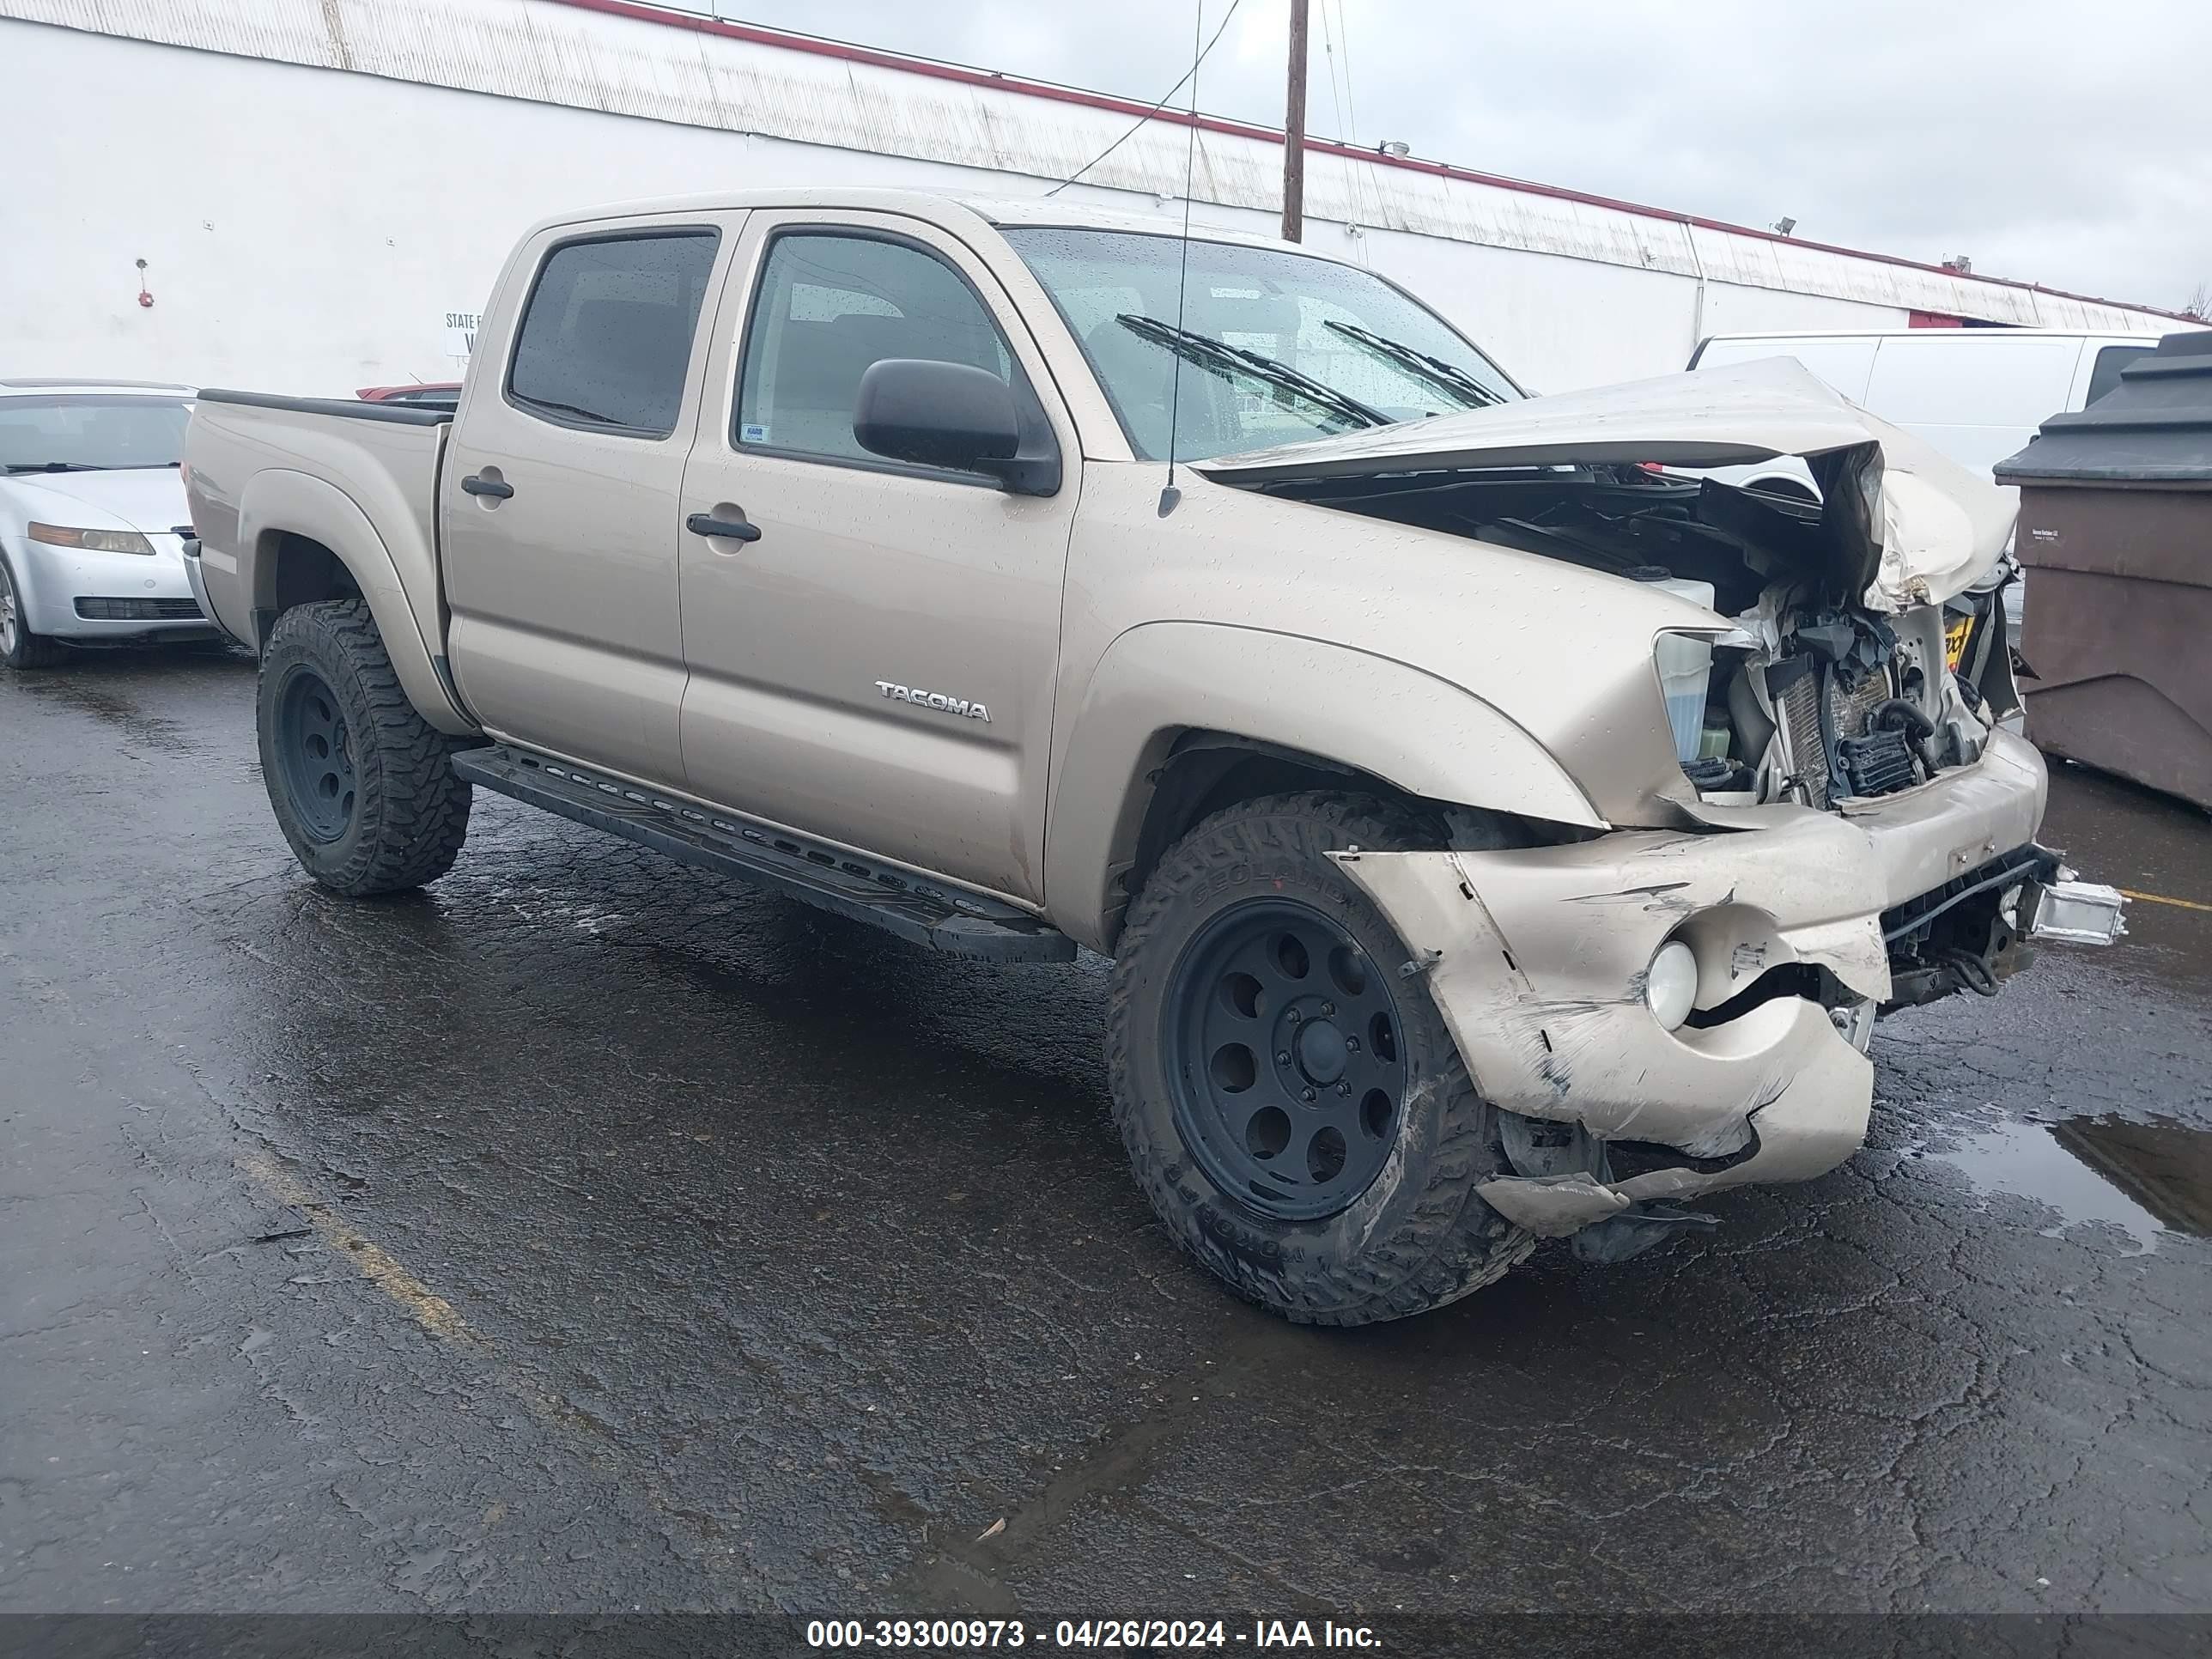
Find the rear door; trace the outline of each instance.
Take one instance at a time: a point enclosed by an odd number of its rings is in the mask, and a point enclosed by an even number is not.
[[[684,485],[683,514],[749,522],[757,540],[682,536],[682,603],[688,667],[681,738],[694,793],[775,823],[1024,900],[1041,901],[1044,801],[1064,568],[1082,468],[1074,428],[1019,314],[980,255],[940,228],[897,216],[758,210],[749,222],[709,376],[714,392]],[[863,451],[853,436],[854,399],[865,369],[885,357],[934,358],[978,367],[1007,381],[1032,417],[1049,423],[1059,447],[1062,483],[1054,496],[1012,495],[984,477],[891,461]]]
[[[522,298],[495,305],[501,332],[479,339],[482,362],[470,378],[441,473],[441,520],[453,675],[468,705],[495,735],[672,787],[683,779],[678,726],[685,674],[678,602],[678,492],[697,420],[705,338],[744,214],[709,213],[635,218],[541,233],[520,255],[506,278]]]

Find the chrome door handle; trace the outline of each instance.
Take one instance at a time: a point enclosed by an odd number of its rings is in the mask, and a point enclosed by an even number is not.
[[[729,539],[749,543],[759,540],[763,532],[759,528],[744,519],[723,520],[704,513],[694,513],[686,519],[686,527],[693,534],[709,538]]]

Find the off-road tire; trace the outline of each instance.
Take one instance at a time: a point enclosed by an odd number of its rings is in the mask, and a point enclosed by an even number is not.
[[[319,885],[349,897],[408,890],[434,880],[451,868],[465,838],[473,790],[451,767],[453,740],[424,722],[405,696],[365,602],[349,599],[297,606],[279,617],[261,659],[257,696],[261,768],[277,822],[303,867]],[[356,799],[349,823],[335,838],[316,833],[292,792],[278,744],[278,703],[295,670],[305,670],[327,688],[345,725]]]
[[[1115,965],[1107,1018],[1107,1056],[1115,1115],[1139,1182],[1176,1242],[1241,1295],[1298,1323],[1350,1326],[1403,1317],[1445,1304],[1497,1279],[1530,1254],[1535,1240],[1484,1203],[1474,1189],[1492,1175],[1508,1172],[1495,1111],[1476,1091],[1421,975],[1401,976],[1396,990],[1407,1085],[1395,1139],[1379,1173],[1347,1209],[1316,1221],[1280,1221],[1213,1182],[1193,1158],[1176,1120],[1164,1007],[1183,951],[1212,918],[1243,902],[1290,896],[1326,914],[1352,936],[1370,962],[1395,975],[1413,956],[1377,908],[1326,854],[1351,847],[1384,851],[1437,845],[1437,833],[1401,811],[1357,795],[1304,792],[1242,803],[1205,819],[1167,851],[1133,903]]]
[[[32,632],[24,618],[22,592],[4,554],[0,554],[0,584],[4,584],[5,595],[13,600],[14,621],[11,638],[5,630],[0,630],[0,664],[15,670],[36,670],[58,665],[68,655],[67,648],[50,637]]]

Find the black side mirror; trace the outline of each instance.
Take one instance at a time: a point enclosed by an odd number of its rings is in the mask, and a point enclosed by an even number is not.
[[[987,473],[1014,493],[1050,495],[1059,488],[1059,460],[1048,430],[1037,454],[1024,455],[1024,417],[1013,390],[993,374],[971,366],[943,361],[891,358],[877,361],[865,371],[858,388],[853,427],[855,439],[864,450],[918,465]]]

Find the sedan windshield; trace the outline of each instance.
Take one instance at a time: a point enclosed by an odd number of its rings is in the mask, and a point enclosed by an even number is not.
[[[11,473],[167,467],[180,460],[190,404],[181,398],[90,393],[0,397],[0,468]]]
[[[1517,399],[1525,395],[1499,368],[1434,313],[1384,280],[1353,267],[1286,252],[1193,240],[1185,278],[1182,239],[1170,235],[1071,228],[1012,228],[1003,233],[1043,286],[1080,343],[1139,456],[1160,460],[1169,456],[1171,399],[1181,406],[1173,443],[1177,459],[1200,459]]]

